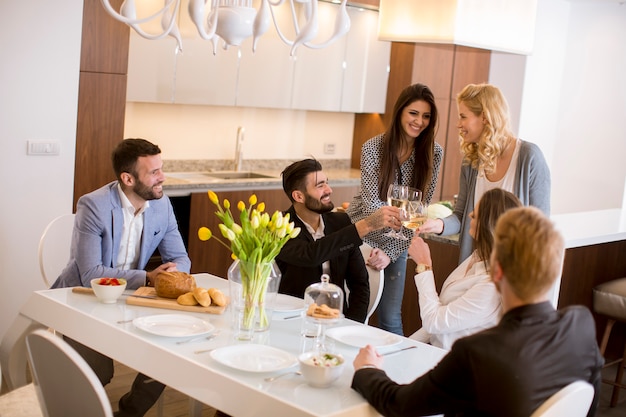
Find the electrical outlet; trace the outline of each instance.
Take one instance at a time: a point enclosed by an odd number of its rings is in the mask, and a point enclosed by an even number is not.
[[[324,143],[324,154],[334,154],[335,152],[335,144],[333,143]]]
[[[27,141],[27,155],[48,155],[46,156],[55,155],[59,155],[60,148],[60,144],[57,142],[37,142]]]

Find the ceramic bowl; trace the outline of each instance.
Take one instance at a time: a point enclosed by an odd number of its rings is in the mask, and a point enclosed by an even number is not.
[[[342,375],[345,361],[341,355],[331,353],[309,352],[305,352],[298,357],[300,365],[300,371],[310,386],[321,388],[326,388],[336,381]],[[333,358],[337,364],[331,364]]]
[[[127,283],[125,279],[118,278],[118,280],[120,285],[101,285],[100,283],[103,278],[96,278],[91,280],[91,286],[96,296],[102,303],[109,304],[115,303],[120,296],[126,288]]]

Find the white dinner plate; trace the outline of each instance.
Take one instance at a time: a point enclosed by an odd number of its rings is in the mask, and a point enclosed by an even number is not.
[[[277,294],[274,304],[274,311],[281,313],[292,313],[305,310],[304,300],[296,297],[285,294]]]
[[[391,346],[401,343],[402,339],[396,335],[377,328],[365,325],[356,325],[352,326],[337,327],[327,330],[326,335],[344,344],[360,348],[369,344],[375,347]]]
[[[210,354],[213,359],[222,364],[235,369],[250,372],[272,372],[292,367],[298,363],[296,357],[285,351],[266,345],[251,344],[228,346],[213,350]]]
[[[132,323],[138,328],[146,332],[160,336],[175,337],[183,337],[200,335],[208,333],[214,330],[214,326],[208,322],[190,315],[176,314],[162,314],[135,318]]]

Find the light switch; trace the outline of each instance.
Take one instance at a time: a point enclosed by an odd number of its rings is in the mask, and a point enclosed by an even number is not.
[[[48,156],[59,155],[60,149],[60,144],[57,142],[37,142],[27,141],[27,155],[44,155]]]

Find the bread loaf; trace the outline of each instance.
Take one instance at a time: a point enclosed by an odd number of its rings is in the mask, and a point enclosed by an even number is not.
[[[211,305],[211,298],[206,288],[196,287],[193,292],[193,296],[194,296],[198,303],[204,307],[207,307]]]
[[[160,272],[157,276],[155,282],[155,289],[157,296],[167,298],[175,299],[188,292],[192,292],[196,287],[196,285],[194,277],[184,272],[175,271],[173,272]]]
[[[190,306],[194,306],[198,304],[198,302],[194,296],[193,292],[188,292],[179,296],[177,299],[177,303],[181,305]]]
[[[213,303],[214,304],[218,306],[225,306],[227,302],[226,299],[225,295],[219,289],[215,288],[209,288],[208,290],[208,294],[209,294]]]

